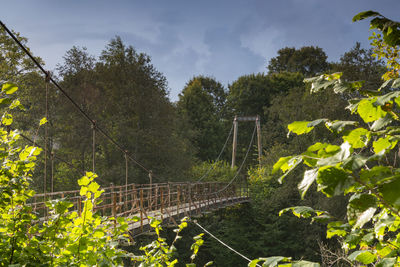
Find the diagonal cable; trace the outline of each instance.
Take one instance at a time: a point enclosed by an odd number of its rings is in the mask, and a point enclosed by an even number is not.
[[[198,179],[195,183],[198,183],[208,176],[210,172],[214,169],[218,161],[219,161],[222,154],[226,147],[232,133],[233,129],[233,123],[230,130],[230,131],[222,148],[217,158],[214,163],[215,164],[212,164],[210,168],[207,170],[205,174]]]

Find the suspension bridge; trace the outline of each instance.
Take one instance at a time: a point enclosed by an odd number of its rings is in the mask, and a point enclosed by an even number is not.
[[[211,173],[215,165],[211,166],[197,181],[185,182],[152,183],[153,172],[140,162],[102,128],[81,107],[58,83],[50,74],[8,28],[0,20],[0,25],[27,55],[44,75],[46,83],[46,110],[45,117],[48,118],[48,92],[50,84],[64,96],[82,116],[86,120],[92,125],[92,171],[95,171],[95,159],[96,135],[100,134],[125,156],[125,185],[113,185],[103,188],[103,192],[100,198],[100,204],[95,205],[94,210],[104,216],[121,217],[140,217],[139,221],[130,223],[129,230],[136,234],[145,231],[149,225],[151,217],[156,217],[168,222],[175,223],[177,218],[184,216],[191,216],[219,208],[249,201],[248,187],[245,181],[238,179],[240,173],[249,154],[256,132],[258,139],[258,157],[261,158],[260,121],[258,116],[244,117],[235,117],[231,129],[222,149],[215,162],[219,160],[233,132],[232,169],[235,165],[238,121],[254,121],[255,125],[251,139],[244,158],[230,182],[202,182]],[[51,173],[51,188],[50,193],[47,188],[49,174],[47,172],[48,158],[52,159],[55,157],[47,146],[48,124],[45,124],[45,132],[43,149],[44,153],[44,183],[43,193],[35,194],[29,203],[35,212],[44,218],[49,214],[45,201],[66,198],[73,204],[72,210],[81,212],[84,199],[77,190],[54,192],[53,187],[53,178]],[[129,183],[128,166],[129,161],[148,173],[150,180],[150,184],[139,184]],[[21,135],[25,140],[38,146],[35,141],[22,133]],[[62,158],[58,158],[70,167],[75,168],[72,164]]]

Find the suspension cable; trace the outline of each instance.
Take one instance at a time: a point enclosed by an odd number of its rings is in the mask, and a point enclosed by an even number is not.
[[[18,45],[25,53],[46,76],[48,73],[39,62],[29,51],[17,38],[0,19],[0,25],[8,34]],[[82,115],[86,119],[91,123],[94,121],[68,94],[50,75],[49,81],[53,83],[58,90],[65,96]],[[96,124],[96,129],[110,142],[116,146],[121,152],[125,153],[126,150],[119,144],[108,134],[101,128]],[[136,160],[133,156],[127,155],[130,160],[144,170],[149,173],[150,171],[142,164]]]
[[[45,133],[44,142],[44,182],[43,182],[44,197],[46,200],[47,188],[47,150],[48,144],[48,122],[47,122],[46,122],[44,126]],[[49,120],[48,115],[49,117],[48,104],[49,84],[50,74],[49,72],[46,72],[45,81],[45,119],[48,121]]]
[[[214,163],[215,164],[212,164],[210,168],[206,171],[206,173],[201,176],[195,183],[198,183],[208,176],[210,172],[214,169],[218,161],[219,161],[222,154],[226,147],[232,133],[233,129],[233,123],[230,130],[230,131],[222,148],[217,158]]]
[[[231,247],[221,240],[214,235],[198,223],[197,220],[194,220],[193,223],[217,241],[224,246],[241,257],[249,262],[253,261],[247,257]],[[257,264],[255,265],[261,267],[261,265]]]
[[[221,189],[215,192],[204,194],[197,194],[197,196],[202,196],[206,195],[217,194],[223,191],[229,187],[239,175],[246,161],[248,156],[251,149],[251,146],[254,140],[254,138],[256,130],[256,126],[255,126],[253,131],[251,139],[249,144],[244,158],[239,168],[232,179],[231,179],[229,183]]]

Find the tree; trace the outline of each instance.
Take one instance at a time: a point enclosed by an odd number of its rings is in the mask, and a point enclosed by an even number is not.
[[[378,60],[373,54],[374,53],[372,48],[370,49],[361,48],[361,44],[357,42],[354,47],[347,52],[343,54],[338,63],[331,63],[331,67],[333,72],[343,72],[342,79],[349,81],[359,81],[357,80],[365,81],[365,88],[373,89],[379,87],[381,82],[383,73],[385,72],[385,68],[382,60]]]
[[[260,115],[264,122],[266,118],[264,110],[269,107],[273,98],[278,95],[287,93],[291,89],[302,84],[303,75],[296,73],[283,72],[285,73],[277,73],[266,75],[261,73],[242,76],[229,85],[229,91],[227,104],[231,113],[235,115],[247,116],[256,115]]]
[[[186,85],[179,97],[177,104],[177,111],[179,115],[189,126],[194,131],[191,140],[197,152],[197,157],[204,161],[216,159],[221,148],[225,140],[227,132],[227,124],[224,120],[226,115],[226,93],[224,88],[221,83],[217,82],[214,78],[201,76],[198,76],[191,79]]]
[[[329,65],[327,61],[327,57],[325,53],[322,48],[311,46],[306,46],[299,49],[286,47],[278,50],[278,56],[271,59],[267,68],[269,73],[292,72],[298,72],[302,74],[307,77],[321,73],[325,72],[329,69]]]
[[[154,173],[154,181],[178,180],[183,178],[185,171],[189,169],[193,157],[188,146],[188,141],[179,134],[175,108],[168,99],[167,83],[165,78],[152,64],[149,56],[143,53],[139,53],[131,46],[124,45],[120,37],[115,37],[106,47],[98,60],[89,55],[85,48],[74,47],[66,53],[63,64],[58,66],[62,87],[95,122],[87,121],[62,95],[58,99],[54,126],[56,134],[57,144],[56,154],[74,162],[81,169],[92,169],[93,158],[92,135],[94,126],[95,132],[95,171],[100,174],[102,184],[114,183],[119,184],[125,183],[125,152],[116,147],[108,138],[109,136],[128,151],[128,155],[132,155],[138,161]],[[143,183],[148,183],[148,174],[140,167],[128,161],[128,182]],[[71,171],[60,163],[56,165],[57,177],[67,179]],[[58,180],[64,187],[69,183],[65,180]],[[108,137],[102,135],[97,126],[107,133]]]
[[[192,158],[191,152],[187,147],[187,141],[178,134],[177,127],[177,120],[174,107],[168,99],[168,92],[166,79],[152,64],[149,56],[143,53],[139,53],[131,46],[126,46],[118,36],[106,46],[95,69],[99,88],[102,93],[102,102],[99,123],[108,126],[108,131],[113,133],[113,137],[132,153],[136,158],[156,174],[163,174],[153,180],[157,181],[176,180],[184,177],[184,172],[190,167]],[[116,169],[111,169],[107,167],[103,168],[104,173],[119,172],[115,182],[124,178],[124,170],[118,162],[122,152],[114,150],[110,145],[103,144],[101,147],[105,161],[114,165]],[[147,174],[139,171],[136,182],[148,182]],[[131,169],[131,173],[135,173],[135,169]]]

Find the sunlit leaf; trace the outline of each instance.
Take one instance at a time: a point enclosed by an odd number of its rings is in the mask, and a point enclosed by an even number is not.
[[[386,116],[375,121],[374,122],[370,128],[372,131],[376,131],[380,130],[384,127],[391,123],[393,120],[391,115],[389,114],[386,115]]]
[[[376,260],[376,256],[372,253],[369,251],[362,250],[360,251],[356,251],[352,253],[348,256],[348,259],[352,261],[358,261],[364,264],[369,264],[375,261]]]
[[[364,99],[359,102],[357,109],[357,111],[360,116],[366,123],[375,121],[386,116],[386,112],[382,110],[381,106],[376,106],[374,105],[375,99]]]
[[[85,186],[89,184],[90,183],[90,179],[86,176],[83,176],[82,178],[78,180],[78,184],[81,186]]]
[[[333,131],[338,133],[342,132],[345,128],[347,126],[354,126],[358,124],[357,122],[353,121],[335,121],[331,122],[329,121],[325,124],[327,128]]]
[[[354,22],[365,19],[371,17],[379,16],[380,14],[380,13],[373,11],[369,10],[371,11],[367,11],[361,12],[354,16],[352,20]]]
[[[297,121],[288,125],[288,129],[289,131],[288,135],[292,132],[298,135],[304,134],[309,132],[314,128],[313,126],[309,127],[308,124],[311,122],[309,121]]]
[[[298,186],[298,190],[299,189],[301,193],[301,196],[303,199],[307,191],[312,184],[316,179],[318,174],[318,168],[314,168],[316,169],[307,170],[304,174],[303,180],[301,182]]]
[[[5,113],[5,115],[4,113],[1,121],[3,125],[8,126],[12,124],[13,120],[13,118],[11,114],[7,113]]]
[[[360,128],[358,128],[353,130],[348,134],[343,136],[343,140],[346,142],[347,142],[354,148],[361,148],[365,147],[368,143],[370,139],[371,135],[370,131],[366,130],[368,129]]]
[[[390,140],[391,138],[390,136],[386,136],[388,137],[381,138],[376,141],[373,142],[373,145],[374,151],[376,154],[379,153],[384,150],[393,148],[397,143],[397,141],[393,142],[393,144]]]
[[[7,94],[12,94],[19,89],[18,88],[15,84],[10,83],[6,83],[2,85],[2,92],[5,92]]]
[[[45,117],[41,119],[39,124],[40,126],[48,122],[46,117]]]

